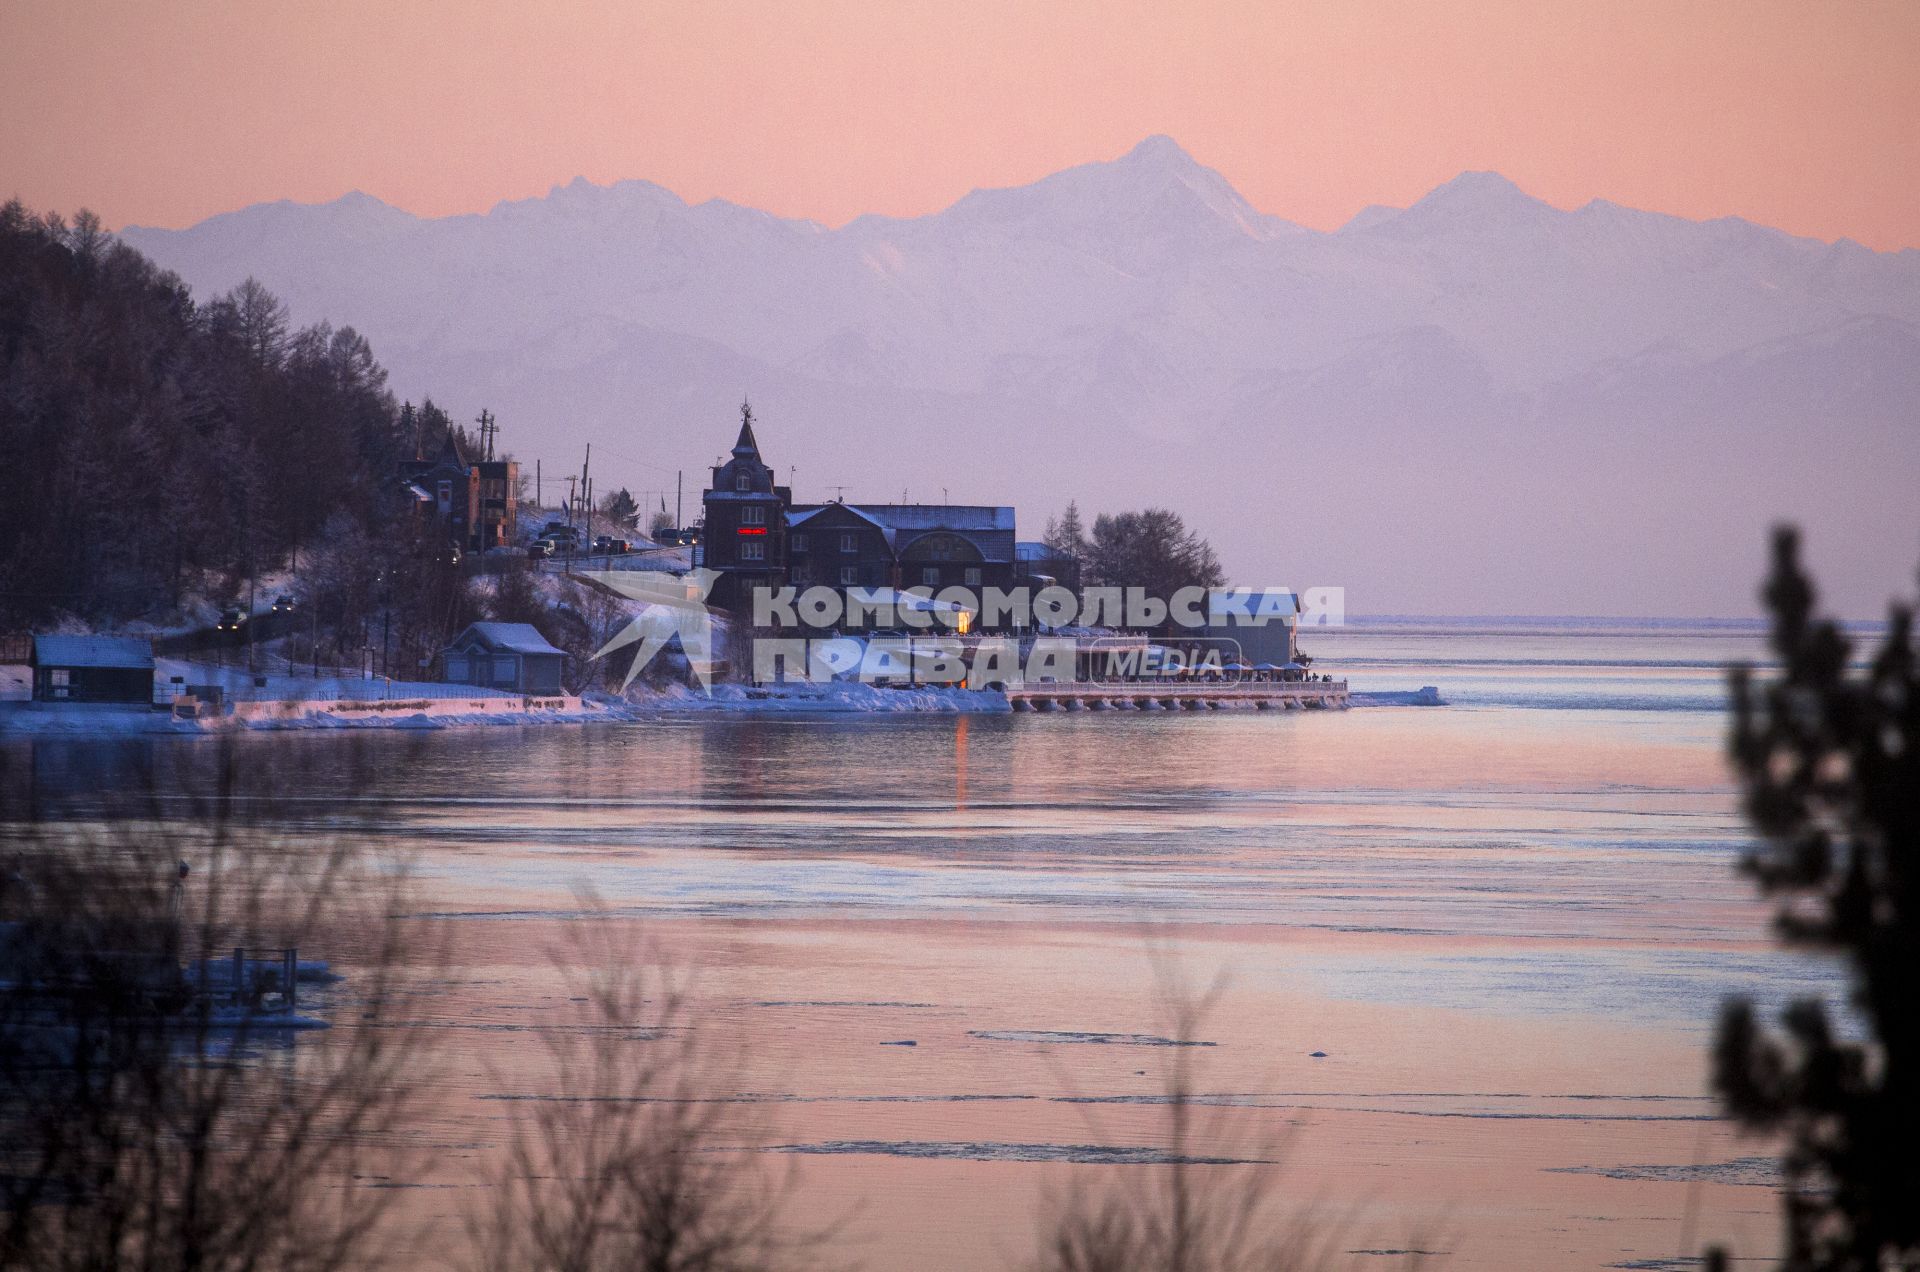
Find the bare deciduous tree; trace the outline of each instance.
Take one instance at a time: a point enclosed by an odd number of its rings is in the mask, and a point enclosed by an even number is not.
[[[186,1272],[271,1268],[304,1271],[376,1265],[390,1193],[360,1186],[373,1161],[392,1170],[392,1139],[420,1074],[411,1032],[384,1027],[419,955],[395,914],[399,883],[350,843],[288,843],[241,813],[235,746],[221,743],[211,794],[150,796],[145,806],[0,824],[6,870],[0,910],[0,1267],[61,1270],[139,1268]],[[345,967],[336,1029],[307,1030],[329,1007],[268,1000],[300,991],[279,960],[247,956],[261,947],[296,947],[309,957],[318,945]]]
[[[754,1272],[797,1265],[821,1235],[799,1233],[781,1219],[792,1173],[772,1171],[752,1150],[757,1137],[745,1104],[725,1089],[713,1045],[697,1018],[684,981],[659,958],[616,944],[605,919],[591,918],[562,958],[578,1013],[542,1031],[554,1081],[553,1092],[517,1098],[503,1165],[490,1177],[491,1191],[469,1224],[480,1272]]]

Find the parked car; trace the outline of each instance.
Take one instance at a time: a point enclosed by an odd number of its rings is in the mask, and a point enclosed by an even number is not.
[[[232,633],[240,631],[248,619],[245,612],[236,608],[231,608],[223,611],[216,625],[216,630],[223,633]]]
[[[538,559],[550,557],[554,554],[556,544],[550,539],[542,538],[534,541],[527,546],[526,553],[529,558]]]
[[[272,614],[292,614],[296,608],[296,602],[294,596],[283,594],[276,598],[271,607]]]

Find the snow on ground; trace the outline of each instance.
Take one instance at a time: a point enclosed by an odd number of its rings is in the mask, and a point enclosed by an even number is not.
[[[1407,691],[1388,691],[1350,692],[1349,701],[1352,706],[1435,706],[1446,705],[1436,686],[1424,686],[1417,690]]]
[[[283,672],[251,672],[242,667],[163,657],[154,659],[156,685],[169,686],[173,677],[180,677],[183,686],[210,685],[220,687],[228,699],[263,701],[269,700],[338,698],[368,700],[386,698],[519,698],[519,694],[502,690],[436,682],[393,681],[349,675],[317,678]]]

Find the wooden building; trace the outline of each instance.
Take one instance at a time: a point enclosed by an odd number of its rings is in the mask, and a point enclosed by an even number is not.
[[[399,475],[415,507],[445,525],[448,541],[464,550],[476,552],[512,544],[517,536],[518,461],[489,459],[469,462],[456,436],[450,431],[434,459],[419,457],[401,462]]]
[[[757,446],[750,407],[743,403],[741,429],[730,459],[712,469],[711,484],[704,494],[704,540],[698,563],[720,575],[711,592],[711,603],[726,609],[746,610],[754,587],[927,588],[935,592],[951,587],[1011,589],[1021,580],[1013,507],[942,504],[793,504],[789,487],[779,485]]]
[[[98,703],[152,706],[154,686],[154,662],[150,640],[135,637],[46,635],[34,637],[31,659],[34,700],[43,702]]]
[[[442,653],[443,681],[530,694],[557,694],[563,692],[564,652],[551,644],[529,623],[476,622],[463,630]]]
[[[751,407],[742,403],[740,431],[729,460],[713,468],[710,485],[703,495],[704,519],[701,564],[719,574],[710,594],[710,603],[723,608],[746,609],[751,605],[751,588],[780,585],[787,578],[787,511],[791,503],[790,488],[776,484],[772,469],[762,460],[754,434]]]

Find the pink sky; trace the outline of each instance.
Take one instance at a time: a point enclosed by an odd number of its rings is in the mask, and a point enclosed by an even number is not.
[[[422,215],[475,211],[584,175],[598,182],[645,176],[695,201],[713,196],[836,225],[864,211],[911,215],[939,209],[973,187],[1024,183],[1067,165],[1120,154],[1146,134],[1169,133],[1267,212],[1330,229],[1370,202],[1404,204],[1463,169],[1496,168],[1548,202],[1573,207],[1594,196],[1697,218],[1734,214],[1820,238],[1848,236],[1880,249],[1920,245],[1920,5],[1909,0],[1788,4],[1756,0],[1490,0],[1469,5],[1400,0],[1295,3],[996,0],[699,0],[695,3],[345,0],[312,4],[8,0],[0,14],[0,186],[40,209],[91,207],[110,223],[179,226],[262,199],[324,201],[356,187]]]

